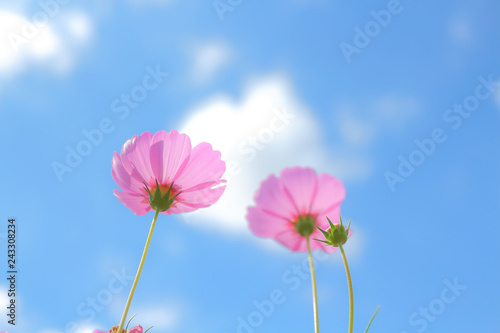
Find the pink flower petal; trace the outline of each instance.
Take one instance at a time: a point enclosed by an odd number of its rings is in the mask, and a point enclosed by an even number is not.
[[[193,149],[188,163],[182,172],[177,173],[173,179],[174,183],[182,188],[182,191],[186,191],[199,184],[211,181],[218,181],[225,171],[225,164],[221,159],[221,153],[213,150],[211,145],[207,143],[201,143],[194,147]]]
[[[117,190],[113,190],[114,195],[118,198],[118,200],[128,208],[135,214],[141,216],[139,215],[144,215],[151,210],[151,207],[144,197],[140,195],[124,192]]]
[[[161,214],[171,215],[172,214],[178,214],[192,212],[200,208],[196,205],[192,205],[187,203],[180,202],[176,202],[171,208],[164,212],[161,212]]]
[[[164,131],[160,131],[155,134],[151,142],[150,149],[150,161],[153,173],[160,184],[166,184],[172,182],[174,177],[179,170],[181,166],[185,167],[186,162],[185,161],[191,151],[191,145],[189,137],[184,134],[179,134],[177,131],[173,130],[170,134]]]
[[[164,157],[164,150],[169,149],[166,143],[169,137],[168,133],[164,131],[158,131],[154,136],[150,144],[150,162],[154,177],[160,184],[164,184],[163,175],[163,171],[165,162]]]
[[[299,214],[306,214],[310,212],[312,203],[316,194],[317,188],[316,178],[317,178],[315,171],[309,168],[302,168],[296,167],[294,168],[286,168],[281,173],[281,179],[283,184],[297,208]]]
[[[124,156],[127,151],[131,151],[135,150],[136,141],[139,136],[138,135],[134,135],[134,136],[126,141],[123,145],[119,154],[120,156]],[[133,167],[128,162],[128,160],[126,160],[126,162],[124,166],[126,169],[128,173],[130,173]]]
[[[330,226],[326,217],[328,217],[329,218],[331,222],[335,224],[340,223],[340,206],[334,206],[329,209],[329,210],[321,212],[321,213],[317,215],[316,220],[317,226],[321,227],[323,229],[329,228]]]
[[[207,207],[217,202],[220,197],[223,193],[225,189],[225,186],[218,186],[220,187],[212,188],[206,187],[200,190],[194,191],[183,192],[178,196],[179,202],[184,202],[191,205],[196,205],[201,208],[202,207]]]
[[[170,135],[171,143],[170,148],[168,153],[167,164],[164,170],[163,177],[166,178],[173,179],[176,174],[183,171],[189,160],[187,159],[192,151],[190,139],[187,135],[183,134],[179,134],[176,130],[172,130]]]
[[[151,179],[155,177],[151,167],[149,149],[153,134],[149,132],[145,132],[139,136],[136,135],[123,146],[121,152],[122,160],[126,169],[141,183],[150,183]]]
[[[344,200],[346,192],[345,188],[342,182],[336,178],[324,173],[319,175],[317,181],[318,185],[317,192],[312,205],[311,212],[314,213],[320,213],[324,211],[330,210],[336,206],[340,206],[341,202]]]
[[[296,232],[295,229],[290,228],[289,230],[285,231],[280,234],[276,235],[275,239],[282,244],[289,248],[295,252],[307,252],[307,239]],[[320,231],[316,229],[310,236],[310,243],[311,251],[318,250],[322,250],[329,253],[335,252],[336,248],[329,246],[323,245],[325,244],[314,240],[315,239],[319,239],[321,240],[325,238]]]
[[[290,225],[291,223],[283,219],[269,214],[258,208],[254,207],[249,207],[247,216],[246,217],[249,223],[249,227],[252,232],[256,235],[262,237],[274,237],[278,234],[282,232],[290,229]]]
[[[290,221],[291,222],[297,218],[297,214],[295,206],[288,198],[283,185],[281,181],[273,175],[270,175],[266,180],[262,182],[260,187],[255,196],[256,203],[259,208],[267,212],[276,216],[280,216]]]
[[[273,237],[277,240],[277,241],[290,249],[295,252],[302,252],[307,251],[307,246],[305,237],[302,236],[296,232],[293,226],[292,226]]]
[[[112,176],[115,181],[120,188],[124,190],[132,192],[136,192],[145,185],[139,182],[136,178],[132,177],[130,173],[126,170],[122,162],[120,155],[116,151],[112,160]]]

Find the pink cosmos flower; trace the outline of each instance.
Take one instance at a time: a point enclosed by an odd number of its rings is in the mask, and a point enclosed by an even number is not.
[[[343,183],[334,177],[324,173],[317,175],[313,169],[295,167],[282,170],[280,178],[270,175],[261,185],[255,196],[256,207],[249,207],[247,217],[251,231],[257,236],[269,238],[273,238],[293,251],[302,252],[307,252],[307,238],[310,237],[311,250],[320,249],[331,253],[335,248],[324,245],[313,238],[324,239],[323,235],[316,227],[324,229],[329,227],[327,216],[333,221],[339,221],[340,213],[340,205],[345,197],[345,189]]]
[[[115,152],[112,161],[112,176],[116,183],[124,191],[114,190],[115,197],[136,215],[143,215],[153,210],[152,205],[165,214],[189,212],[203,207],[207,207],[215,203],[223,193],[225,186],[213,187],[226,181],[220,179],[225,170],[225,164],[221,159],[221,153],[213,150],[209,143],[200,143],[192,149],[190,139],[186,134],[179,134],[175,129],[170,132],[160,131],[154,134],[145,131],[142,135],[136,135],[127,141],[123,146],[120,153]],[[150,203],[156,200],[157,205]]]

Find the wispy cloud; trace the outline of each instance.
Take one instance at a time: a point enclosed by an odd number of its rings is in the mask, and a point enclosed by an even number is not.
[[[233,52],[230,46],[226,42],[218,41],[214,41],[210,42],[197,45],[193,45],[188,48],[193,64],[191,75],[192,80],[196,83],[205,83],[211,79],[226,65],[231,62],[233,56]]]
[[[343,140],[348,144],[356,146],[364,146],[371,143],[376,136],[376,127],[373,123],[356,116],[350,110],[342,109],[338,114],[338,123],[339,133]]]
[[[182,318],[182,309],[177,306],[167,306],[163,304],[150,304],[147,306],[143,306],[136,309],[138,314],[135,320],[136,322],[140,323],[145,330],[153,325],[155,330],[167,331],[173,330],[177,328]]]
[[[0,71],[5,79],[23,71],[33,66],[42,66],[60,74],[65,74],[72,68],[82,46],[88,43],[92,34],[91,21],[84,12],[77,11],[65,12],[65,8],[59,7],[51,12],[47,12],[42,7],[30,17],[19,12],[11,10],[0,10]]]
[[[470,26],[465,20],[458,18],[456,18],[451,21],[449,26],[449,30],[452,40],[460,44],[469,44],[472,39],[472,33],[470,27]]]
[[[415,98],[408,96],[401,96],[393,94],[388,94],[380,96],[373,100],[363,105],[358,105],[353,101],[343,103],[342,106],[336,106],[334,112],[336,119],[337,129],[344,143],[353,148],[358,148],[369,147],[376,143],[383,133],[388,132],[397,132],[403,130],[411,119],[413,119],[419,115],[421,111],[420,103]]]
[[[75,38],[82,43],[88,42],[91,37],[92,33],[92,25],[90,20],[88,16],[82,12],[73,12],[63,17],[62,23],[64,27],[69,32],[68,37]]]
[[[455,11],[448,24],[448,31],[452,41],[456,43],[461,45],[465,45],[470,44],[473,40],[472,20],[470,16],[471,14],[467,14],[467,11],[463,10],[461,11]]]

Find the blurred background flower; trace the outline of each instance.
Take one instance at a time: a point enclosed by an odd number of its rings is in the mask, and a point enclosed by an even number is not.
[[[329,252],[333,252],[333,248],[322,244],[313,239],[324,237],[317,227],[327,229],[329,225],[327,217],[331,217],[334,221],[339,221],[340,215],[340,206],[345,197],[345,189],[341,181],[330,175],[324,173],[319,175],[311,168],[288,167],[282,170],[278,177],[271,175],[266,179],[262,181],[255,195],[255,205],[248,208],[247,218],[250,230],[257,236],[274,239],[288,248],[292,251],[308,252],[307,237],[310,242],[310,250],[320,249]]]

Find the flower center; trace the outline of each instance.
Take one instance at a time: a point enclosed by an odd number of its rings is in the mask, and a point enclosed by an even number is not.
[[[305,237],[307,237],[312,234],[316,226],[316,221],[315,217],[314,217],[310,215],[299,215],[298,220],[294,222],[295,224],[296,231],[301,235]]]
[[[151,186],[151,189],[145,184],[144,188],[148,196],[146,198],[149,202],[151,206],[155,211],[158,210],[161,212],[168,210],[173,204],[178,195],[181,193],[177,188],[174,188],[174,184],[172,183],[169,185],[159,185],[156,179],[156,185]]]

